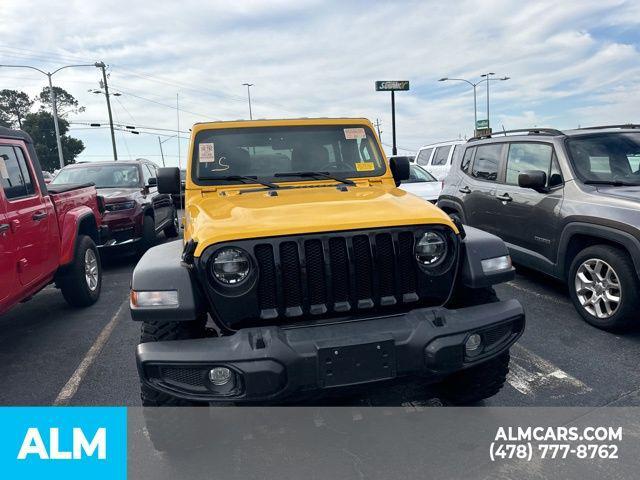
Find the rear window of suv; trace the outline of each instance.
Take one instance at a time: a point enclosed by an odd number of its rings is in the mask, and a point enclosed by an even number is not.
[[[447,161],[451,147],[452,146],[444,146],[442,147],[438,147],[435,151],[434,157],[431,163],[432,166],[437,166],[446,165]]]

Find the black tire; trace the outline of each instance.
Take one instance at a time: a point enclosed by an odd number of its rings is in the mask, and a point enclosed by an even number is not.
[[[640,304],[640,284],[632,260],[626,251],[620,248],[608,245],[595,245],[584,249],[575,256],[571,264],[567,280],[570,296],[578,313],[590,324],[600,329],[616,331],[625,329],[638,323],[637,309]],[[612,269],[619,285],[619,301],[614,313],[607,318],[601,318],[591,313],[581,303],[580,296],[576,286],[576,277],[581,265],[592,260],[600,260]],[[601,310],[603,304],[598,300]],[[596,314],[595,307],[592,307]]]
[[[179,225],[177,212],[174,208],[173,217],[171,224],[164,228],[163,231],[166,238],[174,238],[179,236]]]
[[[199,420],[202,414],[190,409],[181,410],[171,409],[145,408],[143,412],[149,437],[157,450],[164,452],[181,452],[192,449],[198,440],[198,436],[201,432],[193,426],[202,426]],[[142,323],[140,343],[201,338],[206,335],[206,316],[196,320],[184,322],[162,322],[146,321]],[[206,406],[207,404],[185,400],[158,391],[141,383],[141,399],[143,407],[197,407]]]
[[[154,246],[156,242],[155,221],[150,215],[145,215],[143,219],[142,237],[137,244],[137,250],[140,255],[144,254],[147,250]]]
[[[440,386],[442,398],[449,403],[456,405],[468,405],[480,402],[480,401],[493,396],[501,390],[506,380],[509,369],[510,353],[507,351],[500,355],[479,365],[453,374],[445,379]]]
[[[102,279],[102,269],[100,257],[97,247],[91,237],[84,235],[79,235],[76,242],[74,258],[71,264],[65,267],[58,276],[56,282],[65,300],[73,307],[86,307],[95,303],[98,299],[100,295]],[[85,268],[90,268],[93,272],[92,276]],[[87,264],[92,259],[95,263]],[[93,278],[90,280],[89,275]]]

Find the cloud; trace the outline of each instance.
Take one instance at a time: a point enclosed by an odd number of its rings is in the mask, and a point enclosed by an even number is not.
[[[245,82],[252,82],[253,115],[260,117],[364,116],[382,121],[383,143],[391,144],[390,95],[373,91],[375,79],[409,79],[413,90],[397,94],[398,145],[409,150],[436,141],[470,135],[473,128],[473,90],[464,83],[437,83],[442,76],[476,79],[487,70],[512,77],[508,82],[491,82],[492,122],[510,128],[536,126],[573,127],[579,124],[631,121],[639,110],[640,60],[637,29],[640,18],[637,2],[616,0],[573,3],[492,0],[451,2],[269,1],[202,2],[193,0],[155,3],[122,1],[101,2],[71,1],[52,9],[47,1],[4,0],[0,14],[5,40],[0,45],[0,63],[28,63],[51,70],[64,63],[104,61],[110,65],[110,84],[122,94],[112,105],[119,123],[176,129],[176,92],[180,95],[181,127],[208,119],[232,119],[248,117]],[[91,68],[68,69],[54,77],[56,83],[76,95],[87,108],[75,121],[107,121],[104,98],[86,91],[98,87],[99,72]],[[123,156],[160,158],[157,137],[118,132],[118,144]],[[45,78],[27,71],[0,69],[2,88],[20,88],[34,95],[44,84]],[[107,130],[73,130],[86,144],[85,159],[108,158],[111,149]],[[485,118],[485,85],[478,89],[478,117]],[[172,163],[177,159],[177,142],[170,140],[164,145]],[[186,140],[180,153],[184,159]]]

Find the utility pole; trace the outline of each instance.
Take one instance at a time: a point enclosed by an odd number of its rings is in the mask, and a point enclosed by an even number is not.
[[[60,134],[56,100],[55,94],[53,90],[52,80],[52,76],[64,69],[75,67],[86,67],[97,66],[97,64],[76,64],[72,65],[67,65],[59,68],[51,72],[46,72],[36,67],[24,65],[0,65],[0,67],[15,68],[25,68],[37,71],[47,76],[50,90],[50,99],[54,121],[54,125],[59,159],[60,168],[64,168],[64,159]]]
[[[96,62],[95,66],[102,69],[102,73],[104,90],[107,104],[111,136],[112,144],[114,159],[116,161],[118,160],[113,122],[112,113],[110,102],[106,71],[106,65],[102,62]]]
[[[254,85],[254,84],[247,83],[243,83],[243,85],[247,87],[248,102],[249,108],[250,120],[252,120],[252,111],[251,102],[250,87]]]
[[[160,149],[163,166],[164,167],[166,166],[162,147],[162,142],[160,138],[160,136],[158,136],[158,140]]]
[[[492,72],[484,74],[480,76],[486,79],[486,92],[487,114],[487,127],[489,130],[490,126],[490,113],[489,92],[489,84],[491,79],[490,77],[496,74]]]
[[[177,122],[177,128],[178,150],[178,166],[181,170],[181,155],[180,134],[180,126],[179,105],[179,93],[176,93],[176,100]]]
[[[392,120],[392,153],[394,156],[397,155],[396,137],[395,114],[395,90],[392,90],[391,93]]]
[[[381,141],[381,134],[380,127],[381,123],[378,118],[376,118],[375,125],[378,135],[378,136]]]

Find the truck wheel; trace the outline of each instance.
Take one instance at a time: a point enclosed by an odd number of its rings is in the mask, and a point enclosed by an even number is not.
[[[198,418],[203,415],[199,412],[188,409],[171,409],[145,408],[143,412],[149,437],[158,451],[167,452],[179,452],[192,448],[199,434],[199,428],[204,427]],[[146,321],[142,323],[140,343],[201,338],[205,336],[206,317],[197,320],[182,322],[162,322]],[[207,404],[184,400],[153,389],[141,383],[141,398],[143,407],[193,407],[206,406]]]
[[[102,270],[100,258],[97,248],[93,240],[89,236],[81,235],[77,239],[75,255],[74,259],[70,265],[66,267],[57,280],[57,283],[65,299],[71,306],[78,307],[85,307],[94,304],[98,299],[100,295],[102,276]]]
[[[173,220],[170,225],[164,228],[163,232],[167,238],[174,238],[178,236],[180,227],[179,226],[179,222],[177,212],[174,208]]]
[[[137,246],[137,250],[140,255],[144,254],[147,250],[154,246],[156,242],[155,221],[150,215],[145,215],[143,219],[143,225],[142,238],[138,242]]]
[[[637,318],[637,309],[640,302],[640,283],[636,274],[632,260],[626,252],[619,248],[607,245],[597,245],[583,249],[572,261],[567,282],[571,298],[576,309],[587,322],[598,328],[608,330],[619,330],[631,326]]]
[[[476,403],[484,399],[492,397],[500,391],[504,384],[509,370],[510,353],[507,351],[498,356],[479,365],[453,374],[444,380],[440,386],[442,398],[455,405],[467,405]]]

